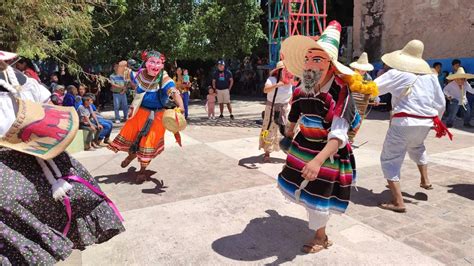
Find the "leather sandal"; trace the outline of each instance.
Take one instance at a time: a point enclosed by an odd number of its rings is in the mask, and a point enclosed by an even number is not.
[[[312,243],[306,244],[303,246],[301,251],[307,254],[317,253],[321,251],[322,250],[327,249],[334,244],[330,241],[329,242],[327,235],[326,238],[322,244],[318,243]]]
[[[406,212],[406,208],[404,207],[399,207],[395,205],[392,203],[383,203],[379,205],[379,207],[386,210],[390,210],[399,213],[404,213]]]

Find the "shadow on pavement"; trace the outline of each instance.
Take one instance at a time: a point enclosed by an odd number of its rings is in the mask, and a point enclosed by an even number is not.
[[[222,119],[209,120],[207,117],[192,117],[191,114],[188,120],[189,125],[202,126],[212,126],[229,127],[252,128],[259,128],[262,126],[257,123],[259,121],[258,118],[252,119],[239,119],[237,115],[235,119],[236,120],[230,120],[228,116],[226,118]]]
[[[164,181],[162,180],[158,180],[154,178],[150,177],[149,180],[150,181],[156,184],[155,188],[151,189],[144,189],[143,188],[142,193],[147,194],[160,194],[166,192],[164,189],[168,188],[168,187],[164,185]]]
[[[314,231],[310,230],[306,221],[287,216],[282,216],[274,210],[267,210],[268,217],[252,219],[241,233],[224,237],[216,240],[212,243],[212,247],[215,252],[227,258],[239,261],[256,261],[276,256],[278,258],[270,265],[276,265],[291,261],[295,259],[297,255],[304,255],[300,250],[304,243],[313,237]]]
[[[416,192],[415,195],[412,195],[408,193],[404,192],[402,192],[402,196],[405,197],[413,199],[420,201],[427,201],[428,199],[428,195],[424,193],[420,192]]]
[[[474,200],[474,184],[453,184],[455,185],[450,185],[447,187],[452,188],[446,192],[450,193],[453,193],[471,200]]]
[[[259,164],[263,164],[263,154],[258,156],[253,156],[245,158],[240,159],[238,165],[244,167],[248,169],[259,169],[258,165],[257,167],[257,163]],[[270,162],[267,163],[274,164],[284,164],[285,162],[285,160],[280,158],[276,158],[270,157]]]
[[[390,191],[388,188],[380,193],[374,193],[373,190],[369,190],[363,187],[358,186],[356,191],[354,187],[351,192],[351,202],[355,204],[370,207],[378,207],[381,203],[385,203],[390,201],[392,196]],[[415,196],[402,192],[402,195],[416,200],[416,196],[421,198],[421,196],[416,194],[425,194],[423,193],[416,193]],[[417,205],[418,203],[405,198],[403,202],[412,204]]]
[[[136,168],[132,166],[127,169],[127,172],[123,172],[118,174],[108,175],[96,176],[95,179],[96,179],[98,183],[107,184],[138,184],[136,181],[136,177],[138,173]],[[150,170],[146,170],[145,173],[146,177],[151,180],[151,181],[157,183],[153,180],[159,181],[151,177],[157,172]]]

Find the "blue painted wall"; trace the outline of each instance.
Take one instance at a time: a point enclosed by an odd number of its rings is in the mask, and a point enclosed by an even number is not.
[[[444,71],[451,72],[452,68],[451,67],[451,63],[454,58],[447,58],[443,59],[428,59],[427,61],[430,65],[432,67],[434,63],[434,62],[438,62],[442,63],[442,70]],[[470,57],[472,58],[457,58],[461,60],[461,66],[464,67],[465,71],[468,73],[474,73],[474,57]],[[376,70],[380,69],[382,66],[382,62],[378,62],[373,64]]]

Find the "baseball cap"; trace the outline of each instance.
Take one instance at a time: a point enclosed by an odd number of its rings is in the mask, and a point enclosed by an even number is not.
[[[225,61],[223,60],[219,60],[218,63],[218,65],[224,65],[225,67]]]

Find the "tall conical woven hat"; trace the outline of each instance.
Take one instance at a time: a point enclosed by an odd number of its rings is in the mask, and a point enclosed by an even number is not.
[[[352,75],[355,73],[350,68],[337,61],[338,57],[341,29],[341,25],[336,21],[331,21],[321,35],[317,42],[310,37],[299,35],[292,36],[286,39],[282,42],[281,49],[282,60],[283,60],[286,67],[290,72],[299,77],[302,77],[306,54],[309,49],[313,49],[315,48],[324,50],[329,56],[333,64],[340,73],[347,75]]]

